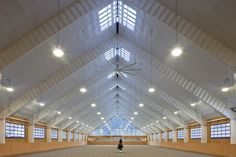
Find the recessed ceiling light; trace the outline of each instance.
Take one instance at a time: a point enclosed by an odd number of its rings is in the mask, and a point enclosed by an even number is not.
[[[156,121],[156,123],[159,123],[159,121]]]
[[[54,49],[53,52],[54,56],[59,57],[63,57],[64,55],[64,54],[63,50],[59,47],[58,47]]]
[[[6,87],[6,90],[9,92],[13,92],[14,90],[14,88],[10,87]]]
[[[81,122],[77,120],[76,123],[77,123]]]
[[[134,120],[134,117],[131,117],[131,120]]]
[[[92,102],[91,107],[96,107],[96,105],[97,104],[93,103]]]
[[[151,93],[155,92],[155,88],[152,87],[147,90]]]
[[[171,52],[172,56],[177,57],[181,55],[182,53],[182,49],[179,47],[175,47]]]
[[[231,89],[228,87],[224,87],[220,90],[223,92],[227,92]]]
[[[69,117],[67,118],[71,120],[72,118],[73,117]]]
[[[86,93],[87,91],[88,90],[84,87],[81,87],[80,90],[81,93]]]
[[[101,115],[101,112],[97,112],[97,115]]]
[[[168,119],[165,117],[163,117],[163,119]]]
[[[134,115],[138,115],[138,112],[136,111],[135,110]]]
[[[175,111],[174,114],[177,115],[178,113],[178,111]]]
[[[46,105],[43,103],[39,103],[40,106],[43,107]]]
[[[144,105],[145,104],[141,103],[140,102],[139,107],[143,107]]]
[[[62,113],[59,111],[57,111],[57,114],[60,115]]]
[[[101,117],[101,120],[104,120],[104,117]]]
[[[190,104],[192,107],[196,106],[196,103],[192,103]]]

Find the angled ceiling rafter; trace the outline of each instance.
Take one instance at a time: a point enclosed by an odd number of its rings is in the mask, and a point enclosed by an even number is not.
[[[178,31],[178,32],[197,45],[205,50],[220,61],[232,67],[236,67],[236,58],[235,51],[234,51],[207,33],[203,31],[192,23],[188,21],[182,17],[178,16],[177,20],[179,24]],[[176,12],[169,9],[157,1],[151,0],[131,0],[126,2],[128,2],[128,4],[133,5],[141,10],[148,15],[152,16],[152,17],[157,19],[171,28],[175,30],[175,22],[176,20],[175,13]]]
[[[64,80],[82,67],[89,63],[89,61],[96,59],[98,57],[103,54],[106,50],[114,45],[114,40],[110,40],[110,41],[104,43],[100,45],[91,52],[87,53],[83,58],[78,58],[74,61],[60,70],[56,72],[56,73],[52,75],[44,81],[39,83],[32,88],[26,92],[22,94],[23,95],[19,97],[14,100],[9,104],[3,106],[10,106],[0,112],[0,115],[4,116],[0,118],[4,119],[17,111],[26,105],[30,103],[36,99],[42,94],[58,84],[60,82]]]
[[[8,46],[0,50],[0,69],[2,69],[9,64],[15,60],[22,56],[30,50],[43,42],[57,33],[57,21],[58,16],[56,13],[55,16],[53,16],[37,27],[24,35],[21,39],[12,43]],[[60,12],[60,17],[62,17],[61,29],[63,29],[82,17],[84,15],[103,4],[103,0],[78,0]]]

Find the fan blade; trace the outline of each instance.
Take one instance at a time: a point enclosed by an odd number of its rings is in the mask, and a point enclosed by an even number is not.
[[[133,63],[128,65],[127,65],[120,68],[121,71],[123,69],[134,65],[138,63]]]
[[[134,73],[123,71],[123,73],[133,75],[137,75]]]
[[[143,70],[139,68],[138,68],[136,69],[124,69],[121,71],[134,71]]]

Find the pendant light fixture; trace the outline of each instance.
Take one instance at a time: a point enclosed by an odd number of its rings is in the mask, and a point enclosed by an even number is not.
[[[150,46],[151,58],[151,66],[150,75],[151,79],[149,80],[151,80],[151,84],[148,90],[151,94],[152,93],[155,92],[155,88],[153,87],[152,76],[152,66],[153,68],[152,61],[153,60],[152,57],[153,59],[152,52],[152,47],[153,33],[153,29],[151,29],[151,42]]]
[[[54,47],[53,54],[54,56],[59,57],[63,57],[64,56],[64,52],[62,48],[61,49],[60,40],[60,19],[61,21],[60,16],[60,0],[57,0],[58,9],[58,13],[57,17],[58,15],[57,20],[57,30],[58,28],[57,32],[58,30],[57,35],[57,44],[55,49]]]
[[[177,57],[181,55],[183,51],[181,47],[179,46],[178,39],[178,0],[175,1],[176,3],[175,2],[176,6],[175,10],[176,8],[175,12],[176,11],[175,23],[176,21],[175,26],[175,30],[176,28],[175,33],[176,33],[175,36],[175,46],[171,52],[172,56]]]
[[[228,92],[230,90],[230,86],[229,79],[227,77],[224,82],[224,85],[221,90],[223,92]]]
[[[87,91],[87,90],[84,84],[84,73],[85,75],[84,70],[84,66],[82,69],[82,85],[80,89],[81,94],[82,93],[86,93]],[[83,37],[82,42],[82,55],[83,61],[82,59],[83,65],[85,64],[84,61],[84,28],[82,31],[82,39]]]

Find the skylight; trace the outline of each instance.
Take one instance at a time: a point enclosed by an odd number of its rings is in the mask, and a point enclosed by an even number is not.
[[[117,21],[121,23],[126,27],[134,32],[136,20],[136,14],[137,14],[136,10],[133,9],[125,4],[122,3],[122,1],[118,1],[118,5],[117,6],[117,1],[114,1],[113,4],[110,4],[105,7],[98,12],[99,19],[101,30],[102,31],[106,29],[113,24],[117,22]]]
[[[106,60],[110,60],[111,59],[117,55],[121,57],[127,61],[130,61],[130,54],[131,56],[130,52],[122,48],[116,49],[113,48],[111,49],[106,52],[105,52],[104,56],[105,54],[105,58]]]
[[[98,12],[100,25],[101,29],[101,31],[102,31],[106,29],[110,26],[112,25],[112,21],[111,4],[107,6]]]

